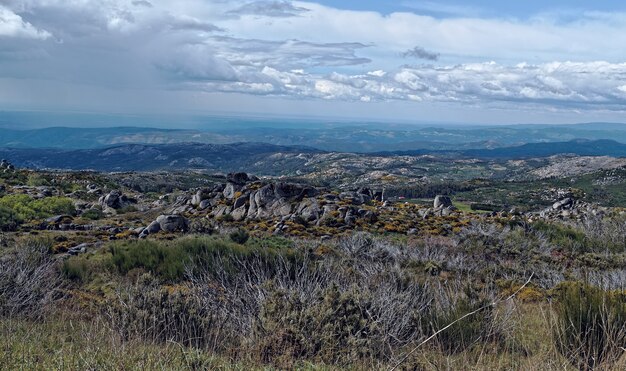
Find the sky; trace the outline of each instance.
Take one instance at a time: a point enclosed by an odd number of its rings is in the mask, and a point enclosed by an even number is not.
[[[343,118],[394,121],[477,123],[481,124],[607,122],[626,122],[626,2],[562,0],[550,1],[428,1],[320,0],[316,2],[235,0],[0,0],[0,110],[24,110],[147,114],[229,114]]]

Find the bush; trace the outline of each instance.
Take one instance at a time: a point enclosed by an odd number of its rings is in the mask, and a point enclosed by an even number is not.
[[[137,268],[142,268],[167,280],[171,280],[180,279],[184,275],[185,267],[190,261],[189,257],[179,248],[166,246],[162,243],[154,241],[132,241],[112,244],[109,248],[112,255],[112,262],[120,273],[125,274],[131,270]]]
[[[491,337],[491,327],[492,307],[487,309],[466,318],[456,323],[449,328],[437,335],[437,341],[440,347],[448,354],[455,354],[463,351],[480,341],[484,341]],[[440,313],[434,315],[433,326],[435,330],[441,329],[465,315],[485,306],[489,302],[485,299],[477,300],[473,300],[468,297],[462,297],[455,303],[448,308],[444,308]]]
[[[186,273],[200,268],[204,271],[213,272],[219,267],[229,274],[234,274],[238,268],[234,263],[238,262],[242,263],[254,261],[259,261],[271,269],[278,259],[285,259],[291,261],[299,259],[299,255],[291,248],[260,246],[249,247],[215,238],[207,237],[188,237],[166,242],[158,241],[130,241],[116,242],[109,246],[112,262],[120,273],[125,274],[136,268],[142,268],[165,280],[173,281],[182,279]]]
[[[90,274],[90,267],[84,259],[72,258],[64,261],[62,268],[62,272],[64,276],[68,279],[75,281],[82,282],[86,282]]]
[[[98,220],[104,217],[104,213],[100,210],[96,209],[89,209],[82,214],[80,215],[84,218],[92,220]]]
[[[15,231],[19,225],[23,222],[17,215],[14,211],[8,208],[0,206],[0,231],[7,232],[11,231]]]
[[[585,283],[565,283],[560,288],[560,298],[556,310],[556,322],[554,337],[558,351],[567,358],[572,365],[582,370],[588,370],[593,369],[605,363],[610,364],[617,361],[623,353],[622,347],[626,342],[626,300],[624,293],[608,292]]]
[[[230,233],[229,236],[230,240],[234,242],[242,245],[246,243],[248,241],[249,237],[249,233],[245,230],[240,228]]]
[[[113,326],[124,339],[141,339],[156,342],[175,342],[187,346],[199,347],[215,343],[216,339],[212,330],[216,326],[213,314],[204,306],[195,294],[186,287],[163,288],[150,274],[141,275],[135,284],[118,291],[115,297],[105,302],[102,309],[110,319]]]
[[[58,290],[62,283],[58,271],[56,261],[49,252],[49,247],[38,241],[29,241],[15,247],[15,250],[0,259],[0,315],[10,316],[18,314],[33,315],[38,314],[59,294]]]
[[[370,305],[364,297],[354,290],[341,292],[337,285],[331,285],[320,294],[315,303],[304,303],[297,295],[279,290],[272,290],[267,301],[263,305],[258,330],[260,353],[263,362],[287,366],[292,360],[305,359],[318,359],[328,363],[339,363],[346,364],[371,357],[377,347],[374,342],[379,336],[377,324],[367,310]]]
[[[71,199],[64,197],[60,197],[54,196],[36,200],[27,195],[19,194],[9,195],[0,198],[0,208],[10,209],[15,215],[17,220],[30,220],[46,218],[54,215],[67,214],[71,215],[75,213],[75,208]]]

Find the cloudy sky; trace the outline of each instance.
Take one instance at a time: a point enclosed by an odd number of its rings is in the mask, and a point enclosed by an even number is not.
[[[370,119],[486,123],[548,123],[626,120],[626,2],[562,0],[550,1],[430,1],[322,0],[315,2],[292,1],[160,0],[0,0],[0,110],[41,110],[151,114],[224,113],[313,116]]]

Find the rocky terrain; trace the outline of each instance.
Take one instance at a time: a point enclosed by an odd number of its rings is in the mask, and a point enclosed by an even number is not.
[[[208,357],[197,363],[210,369],[218,356],[227,363],[253,362],[283,369],[312,362],[361,365],[365,368],[385,368],[398,362],[397,352],[409,353],[410,347],[460,316],[477,310],[479,315],[451,330],[451,338],[441,337],[410,361],[420,368],[430,364],[464,366],[475,353],[494,348],[494,362],[569,364],[551,331],[559,329],[547,316],[574,280],[590,279],[609,290],[624,286],[626,202],[623,192],[626,172],[618,158],[555,157],[494,162],[475,159],[448,159],[432,156],[367,156],[298,152],[268,154],[278,165],[285,161],[299,164],[300,175],[290,177],[242,172],[212,173],[206,171],[154,172],[115,172],[34,170],[12,165],[13,160],[0,161],[0,338],[0,365],[5,353],[15,362],[53,357],[27,345],[46,342],[51,350],[82,343],[81,349],[97,345],[97,361],[85,355],[89,365],[126,358],[130,351],[145,356],[145,345],[163,352],[174,341],[173,354],[184,355],[177,367],[188,364],[191,353]],[[492,174],[519,174],[530,169],[539,171],[525,180],[507,179]],[[317,344],[330,341],[333,352],[327,353]],[[123,356],[111,356],[112,345],[125,351]],[[29,350],[15,358],[14,344]],[[147,147],[140,146],[129,153],[140,157]],[[507,352],[510,343],[522,351]],[[305,350],[292,353],[291,345]],[[528,338],[529,325],[536,336]]]

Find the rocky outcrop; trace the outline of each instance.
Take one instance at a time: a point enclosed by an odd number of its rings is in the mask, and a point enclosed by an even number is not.
[[[527,217],[531,219],[537,217],[544,219],[583,219],[590,217],[604,216],[608,210],[606,208],[583,201],[574,196],[573,192],[566,192],[562,191],[557,194],[561,197],[555,201],[552,205],[537,213],[528,213]]]
[[[286,182],[265,182],[244,173],[236,173],[226,176],[226,183],[203,189],[197,190],[186,205],[186,212],[193,214],[205,214],[211,218],[223,218],[227,217],[235,221],[248,220],[279,220],[280,225],[275,226],[277,230],[282,230],[284,225],[280,224],[290,220],[302,223],[322,224],[327,223],[346,225],[354,225],[360,220],[373,223],[377,220],[376,209],[365,206],[375,200],[382,200],[382,192],[374,192],[366,188],[340,193],[325,193],[320,189],[308,185]],[[179,205],[171,212],[181,211],[183,206]]]
[[[9,173],[15,171],[15,166],[5,159],[1,159],[3,160],[0,160],[0,171],[2,171],[4,173]]]
[[[453,206],[452,201],[450,197],[441,195],[437,195],[434,200],[433,205],[432,213],[437,216],[448,216],[452,214],[452,213],[456,211],[456,207]]]
[[[135,230],[136,233],[139,233],[139,238],[144,238],[151,234],[157,233],[161,231],[168,233],[181,232],[186,232],[189,230],[190,224],[189,220],[182,215],[172,214],[166,215],[161,215],[157,217],[155,221],[151,222],[147,227],[140,229]]]
[[[437,195],[434,200],[433,204],[433,208],[436,210],[445,208],[453,206],[452,202],[449,196]]]
[[[134,199],[128,197],[118,190],[114,190],[103,196],[99,198],[99,203],[103,210],[107,211],[116,210],[136,204],[138,202]]]
[[[160,215],[156,220],[160,227],[160,230],[170,233],[175,232],[186,232],[189,227],[189,221],[184,217],[180,215]]]

